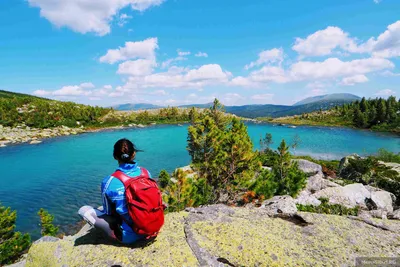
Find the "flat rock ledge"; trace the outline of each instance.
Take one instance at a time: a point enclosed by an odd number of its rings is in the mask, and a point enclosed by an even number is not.
[[[221,204],[198,208],[191,208],[186,211],[167,214],[165,224],[160,234],[154,242],[139,244],[135,247],[126,247],[111,243],[102,234],[86,225],[78,234],[60,239],[47,238],[33,244],[21,266],[82,266],[354,266],[356,257],[395,257],[400,255],[400,231],[386,231],[361,221],[341,216],[306,213],[297,213],[308,223],[299,224],[281,217],[271,216],[265,207],[258,208],[252,207],[244,208],[230,207]],[[394,229],[400,229],[400,221],[384,221]],[[374,219],[379,224],[383,220]]]

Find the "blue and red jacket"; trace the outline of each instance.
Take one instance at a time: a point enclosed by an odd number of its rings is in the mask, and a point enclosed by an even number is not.
[[[128,208],[125,195],[125,189],[123,183],[118,179],[110,175],[105,178],[102,183],[101,187],[102,199],[104,211],[107,215],[115,215],[115,213],[119,214],[123,219],[121,226],[122,236],[122,243],[133,243],[138,240],[145,238],[145,236],[140,235],[136,234],[126,222],[130,224],[133,223],[131,219],[128,212]],[[132,163],[120,164],[118,170],[122,171],[126,175],[130,177],[138,177],[141,173],[141,169],[138,165],[136,161]],[[150,172],[149,174],[150,178],[151,178]]]

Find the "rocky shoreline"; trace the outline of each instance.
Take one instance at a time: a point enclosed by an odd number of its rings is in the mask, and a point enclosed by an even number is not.
[[[46,128],[42,129],[34,128],[24,125],[19,125],[16,127],[9,127],[0,125],[0,148],[12,145],[27,143],[32,145],[39,144],[45,139],[63,136],[76,135],[84,133],[98,132],[108,130],[112,130],[134,128],[144,128],[148,125],[138,124],[130,124],[126,126],[123,125],[119,126],[106,127],[93,129],[89,128],[86,128],[82,126],[78,128],[71,128],[66,126],[62,126],[51,128]],[[149,125],[156,125],[153,123]]]

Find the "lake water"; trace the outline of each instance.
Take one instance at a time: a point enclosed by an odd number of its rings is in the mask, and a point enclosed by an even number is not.
[[[77,212],[79,206],[86,205],[100,206],[100,183],[105,176],[112,173],[117,166],[112,156],[113,143],[121,138],[129,138],[144,152],[137,154],[138,163],[147,168],[155,177],[163,168],[171,172],[177,167],[188,165],[190,161],[186,148],[187,126],[167,125],[165,126],[154,126],[147,128],[97,132],[45,140],[41,145],[19,145],[0,148],[0,202],[6,206],[10,206],[18,212],[17,229],[21,231],[31,233],[34,239],[39,237],[39,219],[37,215],[38,210],[42,207],[49,210],[55,217],[55,224],[64,226],[76,223],[79,219]],[[296,154],[305,154],[320,158],[337,159],[352,153],[365,154],[375,153],[380,147],[395,152],[400,152],[400,138],[394,135],[382,134],[350,129],[300,126],[295,129],[291,128],[274,126],[270,124],[256,124],[248,123],[249,133],[257,149],[259,137],[267,132],[272,133],[274,142],[273,147],[277,147],[283,138],[289,142],[295,134],[299,135],[302,141],[300,147],[296,149]]]

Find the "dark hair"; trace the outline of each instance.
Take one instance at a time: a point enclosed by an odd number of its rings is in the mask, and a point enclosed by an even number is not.
[[[115,159],[123,163],[128,163],[133,161],[134,154],[137,152],[142,151],[137,149],[135,145],[130,141],[129,140],[124,138],[119,140],[115,143],[114,148],[113,155]]]

